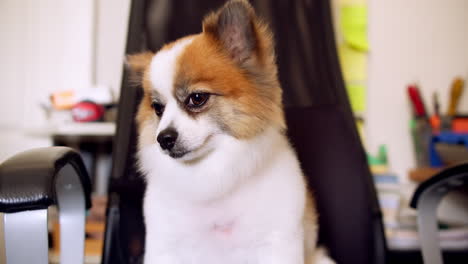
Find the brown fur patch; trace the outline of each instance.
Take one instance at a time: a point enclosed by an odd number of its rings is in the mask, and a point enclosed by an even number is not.
[[[316,249],[317,239],[318,226],[317,219],[317,213],[316,209],[315,200],[311,192],[307,190],[306,195],[306,201],[303,219],[304,237],[304,247],[305,263],[314,263],[310,261],[314,258]]]
[[[215,94],[209,112],[217,121],[221,127],[237,138],[250,138],[262,132],[266,127],[271,126],[281,129],[285,128],[282,106],[282,92],[277,77],[277,71],[272,41],[272,35],[268,28],[258,19],[254,16],[253,9],[247,4],[251,14],[253,29],[256,42],[254,51],[249,58],[240,63],[232,59],[224,43],[216,34],[217,21],[220,12],[210,14],[205,19],[203,24],[204,32],[194,37],[192,42],[184,51],[178,59],[175,82],[175,95],[186,94],[197,91],[202,87],[203,91]],[[247,3],[244,1],[233,1],[238,2]]]
[[[172,48],[177,44],[187,39],[194,37],[196,35],[187,35],[189,36],[182,37],[172,42],[168,43],[164,45],[163,46],[160,50],[160,51],[167,50],[168,50]]]
[[[151,84],[148,78],[148,73],[149,67],[153,58],[155,54],[151,52],[147,51],[142,53],[127,55],[126,58],[126,64],[130,71],[130,82],[136,86],[142,86],[144,90],[144,94],[141,102],[138,109],[136,119],[138,127],[140,136],[141,139],[142,135],[142,128],[145,124],[145,122],[149,122],[154,121],[155,116],[154,111],[151,106]],[[147,140],[142,140],[145,142],[151,142],[152,138]]]

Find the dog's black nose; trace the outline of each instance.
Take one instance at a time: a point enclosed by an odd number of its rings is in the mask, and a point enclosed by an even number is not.
[[[169,127],[171,128],[167,128],[160,132],[157,138],[157,140],[163,150],[171,150],[174,146],[177,139],[178,135],[177,131],[173,128]]]

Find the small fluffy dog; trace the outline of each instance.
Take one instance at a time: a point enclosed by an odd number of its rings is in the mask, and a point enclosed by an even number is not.
[[[272,35],[267,26],[259,20],[250,4],[244,0],[231,0],[219,10],[204,17],[202,33],[185,37],[166,45],[155,54],[149,52],[127,56],[127,63],[142,84],[144,95],[138,110],[137,119],[139,134],[138,156],[141,169],[146,176],[147,188],[144,203],[144,212],[147,232],[144,264],[270,264],[333,263],[322,250],[316,248],[317,218],[313,199],[307,191],[305,180],[295,153],[288,142],[282,105],[282,91],[278,81]]]

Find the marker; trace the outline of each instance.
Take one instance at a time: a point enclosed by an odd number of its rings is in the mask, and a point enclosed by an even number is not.
[[[417,118],[418,117],[426,117],[427,119],[427,114],[423,100],[421,96],[421,94],[417,86],[413,84],[409,85],[407,89],[410,100],[413,106],[413,111]]]

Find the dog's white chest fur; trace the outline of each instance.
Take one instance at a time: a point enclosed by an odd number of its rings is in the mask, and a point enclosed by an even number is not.
[[[275,130],[271,129],[251,140],[241,141],[221,135],[214,139],[219,145],[217,149],[196,164],[182,164],[164,154],[155,146],[143,148],[139,153],[142,168],[147,176],[148,185],[144,205],[146,227],[147,231],[145,259],[145,264],[154,263],[202,263],[206,264],[233,263],[303,263],[303,229],[302,224],[305,202],[305,187],[302,174],[297,160],[285,137]]]

